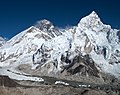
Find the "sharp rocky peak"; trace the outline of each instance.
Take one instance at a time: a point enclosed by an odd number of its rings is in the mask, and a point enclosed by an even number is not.
[[[107,30],[111,29],[111,27],[112,26],[103,24],[101,20],[95,11],[92,12],[92,13],[85,17],[81,19],[79,23],[78,22],[78,27],[80,27],[82,31],[83,30],[87,30],[85,29],[94,31],[98,32],[104,29],[108,29]]]
[[[34,26],[40,29],[41,30],[47,30],[55,27],[53,25],[49,20],[44,19],[44,20],[37,21],[37,22]]]
[[[92,24],[92,20],[93,21],[96,22],[94,21],[101,22],[99,17],[95,11],[92,12],[92,13],[85,17],[80,20],[80,23],[84,23]],[[91,23],[90,23],[90,22],[91,22]]]
[[[97,13],[95,11],[91,11],[93,12],[88,16],[95,17],[99,18]]]

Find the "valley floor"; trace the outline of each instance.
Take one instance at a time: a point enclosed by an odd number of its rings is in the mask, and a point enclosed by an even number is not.
[[[108,94],[105,92],[101,90],[93,90],[86,88],[83,89],[81,88],[65,87],[63,86],[53,86],[49,85],[45,86],[47,85],[41,85],[43,86],[35,87],[6,87],[0,86],[0,95],[114,95],[112,94]]]
[[[50,83],[52,78],[47,79],[49,80],[49,84],[47,83],[41,83],[29,81],[19,81],[13,80],[6,76],[0,76],[0,95],[119,95],[120,93],[120,89],[115,86],[114,89],[109,87],[111,87],[111,85],[99,85],[93,86],[94,84],[92,85],[91,83],[91,87],[81,87],[66,85],[68,86],[62,85],[56,85],[51,83],[50,85]],[[70,82],[69,80],[68,82]]]

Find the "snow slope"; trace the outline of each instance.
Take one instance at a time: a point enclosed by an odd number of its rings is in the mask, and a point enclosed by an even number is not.
[[[29,58],[29,55],[33,53],[34,53],[34,51],[38,49],[41,44],[44,43],[45,39],[44,39],[40,36],[39,38],[39,35],[43,34],[39,32],[41,30],[38,30],[38,29],[34,27],[30,27],[30,28],[20,33],[8,41],[7,42],[2,48],[1,46],[0,55],[0,59],[1,63],[0,65],[2,66],[6,66],[12,64],[12,63],[17,61],[18,65],[20,62],[20,60],[24,58],[25,56],[26,58],[26,61],[28,57]],[[34,39],[35,38],[37,39]],[[28,59],[29,60],[31,59]]]

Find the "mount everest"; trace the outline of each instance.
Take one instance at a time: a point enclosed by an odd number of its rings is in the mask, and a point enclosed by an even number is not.
[[[41,73],[52,74],[56,75],[57,74],[67,73],[71,74],[75,74],[79,73],[81,75],[92,76],[90,75],[100,77],[100,72],[108,73],[117,77],[119,77],[120,75],[120,30],[114,29],[112,29],[110,25],[103,24],[97,14],[93,11],[91,14],[81,19],[77,26],[74,26],[67,29],[60,29],[55,27],[50,21],[46,20],[38,21],[36,25],[32,26],[24,31],[23,31],[9,40],[5,43],[1,45],[1,39],[0,42],[0,67],[3,68],[9,68],[9,69],[20,73],[24,71],[20,70],[22,71],[15,69],[21,65],[26,64],[30,66],[30,70],[40,70]],[[2,72],[1,72],[2,75],[4,73]],[[4,72],[6,74],[11,75],[9,74]]]

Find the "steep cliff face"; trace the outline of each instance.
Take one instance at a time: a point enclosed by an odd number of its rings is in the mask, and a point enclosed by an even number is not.
[[[62,73],[66,72],[72,74],[76,74],[78,73],[82,75],[82,74],[88,76],[95,76],[100,77],[99,72],[102,72],[109,73],[118,77],[120,72],[119,67],[120,69],[120,35],[119,30],[115,29],[112,29],[111,26],[103,24],[97,14],[93,11],[91,14],[81,19],[77,26],[74,26],[68,29],[63,29],[64,31],[55,27],[50,21],[46,20],[44,20],[37,22],[37,24],[20,33],[8,41],[7,41],[5,45],[1,47],[0,52],[0,65],[1,67],[10,66],[14,68],[22,64],[27,64],[31,65],[32,69],[40,68],[41,71],[48,74],[52,73],[56,74],[58,73]]]
[[[4,45],[6,41],[4,38],[0,37],[0,47]]]

